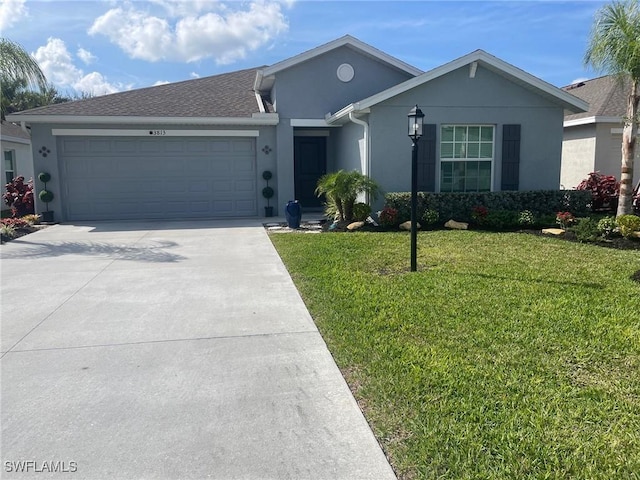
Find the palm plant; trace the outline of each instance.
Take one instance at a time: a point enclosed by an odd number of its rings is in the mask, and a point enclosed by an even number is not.
[[[584,59],[585,65],[591,65],[594,69],[617,76],[621,82],[628,78],[631,84],[628,100],[623,133],[621,150],[622,154],[619,201],[617,211],[618,216],[632,213],[633,165],[635,154],[635,146],[640,120],[638,110],[640,99],[640,4],[638,0],[622,0],[606,5],[597,12],[588,47]]]
[[[380,188],[377,183],[368,177],[355,170],[348,172],[341,170],[323,175],[318,181],[315,192],[318,197],[322,195],[326,195],[326,203],[325,212],[328,216],[333,217],[337,220],[343,222],[348,222],[353,220],[354,205],[357,199],[360,194],[366,194],[374,201],[380,192]]]
[[[20,45],[6,38],[0,38],[0,82],[2,85],[11,84],[16,86],[25,85],[36,90],[45,91],[47,88],[47,82],[44,74],[35,59]],[[3,107],[2,112],[2,118],[4,121],[5,110]]]

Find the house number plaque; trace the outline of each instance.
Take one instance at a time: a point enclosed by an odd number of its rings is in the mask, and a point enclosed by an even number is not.
[[[167,134],[166,130],[150,130],[149,133],[149,135],[154,136],[164,136]]]

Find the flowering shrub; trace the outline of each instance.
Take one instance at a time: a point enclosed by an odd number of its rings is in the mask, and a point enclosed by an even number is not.
[[[428,209],[427,208],[422,216],[422,222],[426,225],[432,225],[438,222],[439,218],[439,214],[436,210]]]
[[[591,172],[589,176],[580,183],[576,188],[578,190],[586,190],[591,192],[592,198],[592,202],[591,206],[592,210],[597,210],[606,209],[613,210],[617,207],[617,203],[619,194],[619,183],[615,177],[610,175],[603,175],[599,172]]]
[[[574,222],[575,218],[570,212],[558,212],[556,215],[556,221],[560,226],[563,230],[566,230],[569,225]]]
[[[599,220],[597,225],[598,231],[602,236],[608,237],[612,236],[617,227],[616,222],[615,216],[608,216]]]
[[[483,225],[484,224],[489,213],[489,210],[484,206],[475,206],[472,210],[471,219],[472,217],[473,222],[479,225]]]
[[[378,213],[378,217],[380,225],[384,227],[393,227],[399,223],[398,216],[398,210],[392,207],[386,206]]]
[[[535,216],[531,210],[524,210],[519,213],[518,220],[518,224],[521,225],[526,226],[530,226],[534,225],[536,221]]]

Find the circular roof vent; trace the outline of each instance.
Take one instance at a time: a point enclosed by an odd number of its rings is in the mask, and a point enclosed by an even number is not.
[[[349,63],[344,63],[339,66],[336,73],[339,80],[346,83],[351,81],[354,77],[354,68]]]

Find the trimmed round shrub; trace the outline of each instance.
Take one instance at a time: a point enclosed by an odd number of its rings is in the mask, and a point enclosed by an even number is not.
[[[262,193],[263,197],[269,199],[273,197],[275,193],[273,188],[266,186],[268,187],[263,188]]]
[[[272,172],[270,171],[265,171],[262,173],[262,177],[263,179],[268,181],[269,180],[272,178]]]
[[[46,190],[42,190],[39,194],[39,199],[43,202],[48,203],[52,201],[54,197],[54,194],[50,191]]]
[[[45,172],[41,172],[38,176],[38,178],[41,182],[46,183],[50,181],[51,180],[51,176],[49,173]]]

